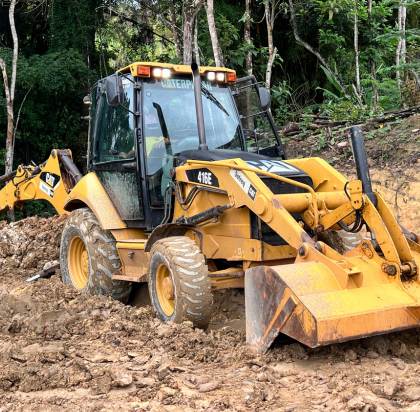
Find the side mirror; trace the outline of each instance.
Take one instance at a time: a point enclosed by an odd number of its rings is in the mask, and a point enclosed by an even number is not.
[[[124,101],[124,91],[121,78],[118,74],[114,74],[109,76],[105,79],[105,91],[108,105],[115,107],[123,103]]]
[[[262,86],[259,86],[258,89],[258,93],[262,110],[264,110],[264,111],[269,109],[271,105],[271,96],[269,91],[266,87]]]

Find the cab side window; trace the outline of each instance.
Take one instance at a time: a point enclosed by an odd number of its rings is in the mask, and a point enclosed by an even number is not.
[[[135,143],[134,139],[135,131],[134,106],[133,83],[124,78],[123,85],[125,97],[123,103],[115,107],[109,106],[103,85],[99,81],[96,92],[96,114],[92,131],[93,140],[92,155],[92,167],[102,184],[122,219],[127,222],[140,220],[144,219],[142,201],[136,168],[130,167],[126,169],[121,167],[121,163],[134,163],[136,158],[135,153]]]
[[[133,111],[134,106],[133,97],[133,83],[126,79],[123,79],[123,85],[125,97],[125,104],[114,107],[108,105],[106,94],[100,82],[98,85],[98,90],[99,96],[97,100],[96,134],[93,163],[101,163],[129,159],[133,160],[135,156],[134,145],[134,130],[135,128],[133,114],[127,108]]]
[[[247,151],[264,154],[264,151],[270,148],[278,145],[278,143],[271,124],[266,113],[262,111],[258,94],[257,89],[252,83],[251,81],[245,81],[241,86],[235,95],[235,99],[241,119],[243,128],[246,138],[246,145]]]

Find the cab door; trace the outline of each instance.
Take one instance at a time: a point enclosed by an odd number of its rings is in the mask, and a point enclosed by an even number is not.
[[[122,84],[124,92],[124,102],[116,106],[109,105],[103,81],[98,82],[96,89],[92,96],[91,137],[89,162],[91,170],[95,171],[114,205],[119,213],[122,220],[126,221],[129,227],[139,226],[144,217],[144,212],[137,164],[137,142],[135,138],[136,124],[134,114],[136,112],[135,107],[134,85],[131,79],[123,79]]]

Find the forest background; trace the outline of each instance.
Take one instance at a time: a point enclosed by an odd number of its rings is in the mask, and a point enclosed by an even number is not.
[[[134,61],[159,61],[190,64],[193,55],[204,65],[223,65],[235,69],[239,76],[253,74],[271,89],[273,113],[279,127],[296,122],[302,127],[315,116],[335,121],[357,122],[390,110],[417,105],[420,85],[420,2],[415,0],[287,0],[105,0],[0,0],[0,175],[20,163],[41,162],[47,158],[52,148],[71,148],[78,164],[83,167],[87,136],[87,109],[82,99],[97,80]],[[7,143],[11,149],[8,157],[6,151]]]

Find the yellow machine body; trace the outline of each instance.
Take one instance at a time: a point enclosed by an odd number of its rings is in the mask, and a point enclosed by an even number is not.
[[[350,182],[352,190],[350,200],[342,189],[347,180],[319,157],[286,161],[305,171],[313,180],[315,189],[308,187],[308,192],[288,195],[274,195],[262,181],[264,175],[292,184],[305,185],[249,166],[240,159],[210,162],[192,160],[177,168],[175,179],[185,197],[198,184],[189,180],[186,171],[207,168],[221,183],[216,191],[201,190],[187,211],[176,202],[173,220],[186,219],[217,205],[225,205],[226,209],[222,215],[194,228],[186,227],[184,233],[196,240],[208,260],[209,274],[214,288],[245,287],[247,338],[248,343],[260,351],[266,350],[279,333],[283,333],[311,347],[420,326],[420,283],[417,272],[420,262],[420,245],[407,239],[379,194],[376,209],[362,192],[360,181]],[[77,207],[90,207],[104,227],[110,229],[115,237],[123,268],[115,279],[134,281],[146,281],[148,264],[147,243],[150,237],[140,229],[127,229],[94,172],[87,174],[71,189],[64,184],[57,187],[52,197],[39,189],[42,184],[39,173],[31,178],[31,169],[20,167],[16,179],[7,184],[0,192],[0,209],[27,200],[42,199],[50,202],[59,213],[67,213]],[[383,253],[378,253],[370,239],[365,239],[351,251],[341,254],[325,243],[313,241],[290,214],[301,213],[307,225],[314,228],[321,224],[333,229],[339,220],[348,219],[350,223],[355,210],[361,201],[363,217],[374,233]],[[273,246],[252,238],[250,232],[250,212],[256,214],[288,243],[283,246]],[[43,172],[61,175],[57,152],[53,151],[51,157],[42,167]],[[224,259],[231,262],[231,267],[221,271],[211,266],[214,259]],[[257,189],[252,199],[248,193],[248,183]]]
[[[147,281],[150,249],[154,242],[165,237],[183,234],[196,241],[205,257],[213,289],[245,287],[247,342],[260,351],[265,351],[279,333],[283,333],[311,347],[420,326],[420,248],[416,234],[409,239],[379,194],[375,193],[376,205],[363,192],[360,180],[349,181],[321,158],[287,159],[284,164],[297,167],[310,177],[313,184],[309,185],[250,165],[239,158],[213,161],[187,160],[173,169],[174,197],[173,217],[170,223],[156,227],[151,233],[128,226],[121,218],[94,171],[74,181],[60,160],[60,153],[71,157],[68,151],[53,151],[49,159],[39,167],[21,166],[0,192],[0,210],[11,208],[23,201],[40,199],[49,201],[61,215],[81,207],[90,208],[104,229],[110,230],[115,239],[122,267],[114,279],[140,282]],[[362,218],[371,234],[349,250],[340,252],[327,238],[341,229],[340,222],[351,226],[357,215]],[[251,222],[253,215],[284,240],[284,244],[277,246],[252,238]],[[264,181],[267,177],[280,184],[299,188],[299,193],[274,194]],[[137,63],[121,70],[135,74],[142,63]],[[198,181],[190,177],[204,172],[205,178]],[[58,177],[58,181],[48,182],[48,173]],[[190,195],[194,200],[187,205],[183,202]],[[217,261],[225,262],[225,269],[218,268]],[[187,66],[177,66],[178,70],[188,72]],[[302,219],[298,222],[295,217],[297,213]]]
[[[378,204],[376,208],[362,192],[360,181],[349,182],[353,190],[350,200],[343,191],[346,179],[320,158],[287,160],[304,171],[313,179],[315,190],[308,188],[308,193],[284,195],[273,195],[258,176],[271,174],[262,171],[254,172],[240,159],[211,163],[192,161],[177,169],[177,181],[188,185],[185,170],[206,166],[222,183],[227,195],[202,192],[203,199],[197,198],[189,213],[198,213],[201,205],[229,204],[233,206],[223,214],[219,221],[202,226],[200,238],[207,258],[222,258],[241,262],[245,277],[247,341],[261,351],[267,349],[280,331],[311,347],[420,326],[420,283],[417,272],[420,262],[420,248],[418,244],[407,239],[386,205],[377,192]],[[379,254],[369,238],[364,240],[352,250],[343,255],[321,241],[314,242],[289,213],[302,213],[306,224],[315,229],[320,225],[334,229],[339,220],[347,218],[350,222],[355,210],[360,207],[365,220],[374,233],[383,253]],[[271,246],[249,238],[249,210],[256,214],[287,242],[289,246]],[[256,190],[255,199],[251,198],[234,176],[234,171],[239,172]],[[176,213],[183,216],[186,212],[179,208]],[[286,180],[280,176],[270,175],[275,179]]]

